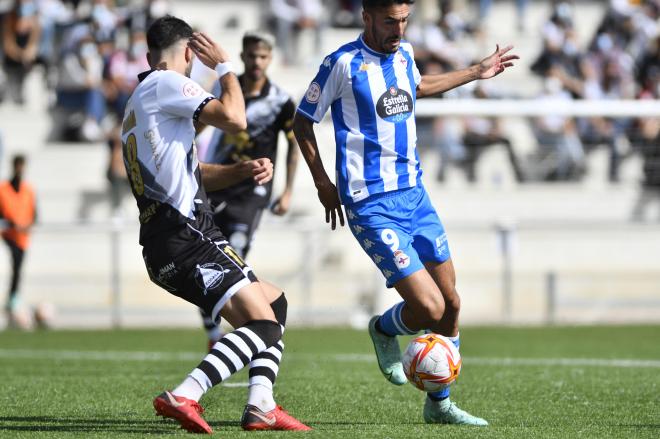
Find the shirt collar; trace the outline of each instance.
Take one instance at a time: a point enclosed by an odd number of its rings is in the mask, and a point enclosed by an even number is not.
[[[372,49],[365,43],[364,39],[364,35],[362,32],[359,36],[358,41],[361,46],[370,54],[383,59],[386,59],[396,54],[398,51],[394,53],[384,53],[376,51]]]
[[[146,79],[148,75],[152,73],[155,70],[150,70],[143,72],[139,74],[138,73],[138,78],[139,82],[141,82],[145,79]]]

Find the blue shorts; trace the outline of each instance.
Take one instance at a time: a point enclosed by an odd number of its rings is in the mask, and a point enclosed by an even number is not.
[[[400,280],[423,268],[426,262],[444,262],[451,258],[444,228],[423,186],[419,185],[412,188],[389,192],[372,196],[365,200],[345,207],[345,209],[351,231],[369,257],[373,260],[386,278],[386,284],[389,289]]]

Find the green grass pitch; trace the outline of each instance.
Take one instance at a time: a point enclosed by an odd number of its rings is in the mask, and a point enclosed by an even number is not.
[[[660,326],[614,327],[502,328],[463,328],[461,337],[464,366],[458,382],[453,386],[452,398],[461,407],[491,421],[487,428],[425,425],[420,414],[424,395],[409,385],[396,387],[386,382],[379,373],[367,332],[347,329],[289,329],[285,335],[285,355],[276,389],[276,400],[292,414],[315,428],[309,433],[243,432],[238,422],[245,401],[247,374],[243,371],[223,385],[210,391],[201,401],[207,410],[206,417],[218,437],[410,438],[660,438]],[[126,330],[122,331],[61,331],[28,333],[0,332],[0,438],[101,437],[106,438],[187,436],[175,423],[155,418],[150,401],[157,393],[178,383],[202,358],[206,342],[201,330]]]

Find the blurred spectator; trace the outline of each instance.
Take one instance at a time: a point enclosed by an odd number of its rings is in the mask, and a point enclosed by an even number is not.
[[[575,78],[558,69],[556,71],[564,87],[572,92],[576,97],[595,101],[605,99],[631,99],[633,86],[631,78],[624,81],[624,77],[619,71],[615,62],[609,61],[605,64],[605,70],[600,79],[591,59],[586,59],[581,62],[581,79]],[[577,121],[580,138],[586,147],[594,147],[600,145],[606,145],[609,151],[610,159],[608,174],[609,181],[616,183],[619,179],[619,171],[622,160],[630,148],[630,143],[627,137],[627,132],[631,124],[630,120],[625,118],[591,117],[589,118],[581,118]]]
[[[313,47],[320,48],[322,41],[322,25],[321,21],[324,10],[323,6],[320,0],[270,0],[270,10],[274,23],[276,38],[276,42],[283,56],[284,63],[291,65],[300,63],[299,50],[299,37],[302,31],[307,30],[311,30],[314,34],[314,43]]]
[[[465,171],[467,180],[472,183],[477,181],[476,168],[479,158],[486,148],[498,144],[505,147],[516,181],[523,182],[525,178],[520,162],[511,142],[504,134],[499,118],[472,116],[464,119],[462,134],[458,136],[450,130],[444,135],[444,140],[441,144],[441,162],[437,177],[437,181],[443,181],[446,169],[450,162],[457,162]],[[478,82],[473,92],[473,99],[486,99],[490,98],[483,84]]]
[[[573,75],[577,75],[578,71],[578,63],[580,52],[577,40],[577,34],[573,27],[573,8],[571,3],[566,1],[555,1],[550,19],[544,25],[542,29],[542,42],[543,46],[541,54],[533,63],[531,67],[532,71],[541,76],[545,76],[548,70],[556,66],[560,66],[566,71]]]
[[[37,13],[36,3],[32,0],[16,0],[11,10],[3,17],[2,34],[2,42],[4,57],[4,66],[7,77],[7,90],[16,104],[22,105],[25,101],[23,88],[24,80],[34,64],[38,53],[41,30]]]
[[[17,326],[21,327],[26,323],[19,320],[19,292],[21,271],[25,253],[29,245],[29,238],[30,230],[36,219],[36,201],[34,192],[30,184],[24,181],[25,157],[17,154],[13,159],[13,172],[10,180],[0,184],[0,218],[4,221],[2,236],[10,251],[11,259],[11,276],[5,309],[10,326]]]
[[[101,88],[102,84],[103,61],[99,52],[98,47],[86,25],[78,25],[71,30],[67,40],[67,45],[61,58],[58,68],[58,78],[56,90],[57,101],[54,116],[63,120],[55,120],[55,127],[65,126],[64,137],[69,138],[79,136],[82,140],[95,141],[102,139],[101,122],[106,113],[106,102]]]
[[[655,203],[658,210],[658,221],[660,221],[660,119],[656,118],[647,118],[640,121],[640,136],[638,145],[643,159],[643,176],[640,193],[632,211],[632,219],[638,221],[645,219],[647,209],[649,205]]]
[[[39,43],[37,61],[44,66],[44,75],[46,79],[46,85],[49,90],[53,90],[55,86],[56,74],[55,63],[58,55],[56,41],[58,26],[62,26],[67,24],[74,19],[73,11],[66,7],[61,0],[36,0],[37,7],[39,14],[39,21],[41,28],[41,37]]]
[[[131,33],[128,50],[116,50],[110,57],[107,64],[106,96],[108,96],[108,102],[112,107],[112,109],[118,120],[123,119],[124,109],[127,101],[133,91],[138,83],[138,74],[150,69],[146,56],[148,50],[145,33],[139,29]]]
[[[517,16],[517,26],[519,31],[523,31],[525,28],[525,20],[528,3],[528,0],[515,0]],[[490,12],[493,0],[478,0],[478,19],[480,23],[483,23],[487,18]]]
[[[578,179],[582,176],[585,166],[585,160],[583,146],[578,135],[574,121],[566,116],[548,115],[533,119],[532,129],[539,145],[539,153],[542,159],[547,159],[551,164],[545,169],[540,169],[541,178],[547,180],[573,180]],[[572,101],[572,95],[564,89],[562,82],[556,69],[549,70],[544,81],[544,88],[538,99],[540,106],[557,101]]]
[[[150,69],[146,56],[148,50],[145,33],[139,29],[131,32],[128,50],[118,49],[109,56],[105,70],[104,86],[109,108],[114,117],[115,124],[108,134],[109,157],[106,174],[109,190],[101,192],[90,190],[83,191],[78,216],[81,220],[89,219],[90,210],[94,205],[105,202],[109,199],[113,216],[119,215],[122,199],[131,193],[123,162],[120,132],[126,103],[138,83],[138,74]]]
[[[118,26],[121,22],[121,18],[114,6],[114,2],[111,0],[93,0],[93,5],[91,13],[92,28],[96,41],[100,41],[113,39]]]
[[[333,14],[333,25],[339,27],[362,27],[362,0],[337,0],[337,10],[335,14]]]
[[[467,22],[454,11],[454,4],[452,0],[440,0],[441,15],[437,22],[412,22],[406,34],[406,38],[414,45],[416,62],[420,70],[424,70],[427,63],[440,63],[444,70],[455,70],[467,66],[469,59],[466,55],[464,50],[456,45],[455,41],[474,31]]]

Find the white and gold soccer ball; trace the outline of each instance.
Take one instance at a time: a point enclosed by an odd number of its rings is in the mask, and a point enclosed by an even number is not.
[[[435,392],[441,390],[454,382],[460,373],[462,361],[459,351],[449,339],[437,334],[426,334],[412,340],[403,354],[402,361],[404,372],[410,383],[426,392]]]

